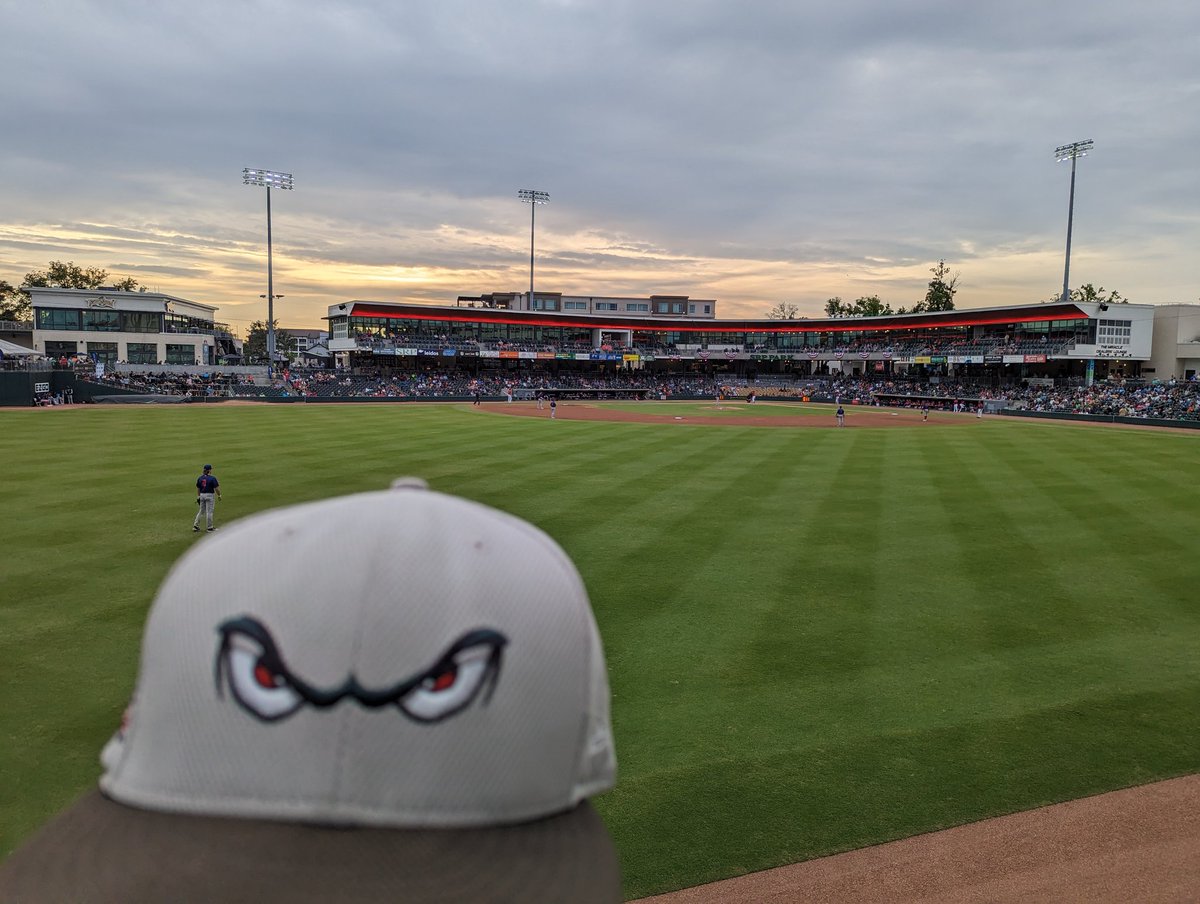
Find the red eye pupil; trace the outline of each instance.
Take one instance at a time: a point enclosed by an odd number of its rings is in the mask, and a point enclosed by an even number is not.
[[[254,673],[254,678],[259,685],[266,688],[273,688],[277,686],[277,682],[278,676],[265,665],[260,662],[255,666]]]
[[[451,668],[435,676],[429,688],[434,691],[442,691],[451,687],[455,682],[457,673],[455,669]]]

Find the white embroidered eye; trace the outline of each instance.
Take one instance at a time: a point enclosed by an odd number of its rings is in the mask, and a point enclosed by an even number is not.
[[[440,662],[398,702],[401,709],[413,719],[424,722],[437,721],[468,706],[496,669],[497,646],[491,643],[481,643],[452,653]]]
[[[303,698],[290,684],[280,668],[272,663],[261,642],[243,633],[232,631],[228,634],[223,652],[225,673],[231,690],[238,703],[254,715],[268,721],[273,721],[291,714],[302,704]]]

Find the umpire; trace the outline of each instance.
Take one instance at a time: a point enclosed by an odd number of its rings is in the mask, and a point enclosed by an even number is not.
[[[202,516],[206,517],[207,532],[214,531],[214,513],[215,499],[222,497],[218,479],[212,473],[212,465],[204,464],[201,476],[196,480],[198,510],[193,525],[193,531],[200,531],[200,521]]]

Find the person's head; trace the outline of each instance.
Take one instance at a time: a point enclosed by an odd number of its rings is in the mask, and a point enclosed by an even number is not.
[[[205,464],[204,466],[203,464],[203,472],[207,473],[211,471],[213,467],[209,464]]]
[[[103,750],[101,786],[51,823],[0,866],[0,901],[237,900],[272,901],[619,901],[620,875],[611,839],[586,798],[613,787],[615,774],[607,676],[599,637],[581,578],[564,551],[540,530],[513,516],[403,480],[395,488],[269,511],[238,522],[184,554],[165,579],[148,616],[136,689],[123,726]]]

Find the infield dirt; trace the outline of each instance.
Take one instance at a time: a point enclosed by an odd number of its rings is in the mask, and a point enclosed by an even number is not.
[[[1124,902],[1159,904],[1200,901],[1200,775],[1191,775],[1005,816],[640,900],[645,904],[724,904],[728,902],[860,904],[921,901],[925,904],[981,904],[985,902]]]

